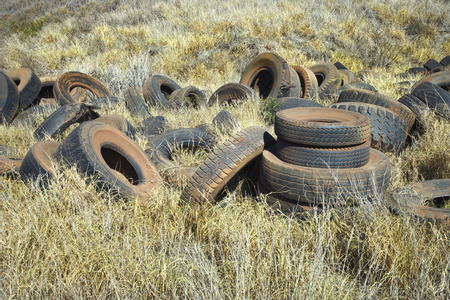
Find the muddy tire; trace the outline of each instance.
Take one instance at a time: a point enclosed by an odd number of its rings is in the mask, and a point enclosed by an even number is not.
[[[382,153],[374,149],[370,149],[370,158],[367,164],[358,168],[340,168],[334,169],[305,167],[291,164],[282,161],[274,154],[275,150],[273,146],[271,149],[263,151],[261,163],[261,182],[266,189],[269,190],[293,203],[304,202],[302,203],[333,205],[345,201],[351,197],[366,197],[371,198],[379,194],[383,194],[388,186],[390,178],[390,166],[389,159]]]
[[[53,164],[55,158],[56,152],[60,144],[58,142],[50,141],[39,141],[32,146],[26,155],[24,159],[20,168],[20,174],[23,181],[27,182],[40,180],[39,184],[41,188],[45,187],[48,183],[48,181],[56,177],[54,166]]]
[[[434,223],[441,224],[450,225],[450,209],[434,207],[424,205],[428,201],[437,202],[441,199],[444,199],[450,197],[450,179],[438,179],[434,180],[431,180],[409,184],[401,188],[394,190],[386,199],[386,203],[389,208],[396,213],[403,213],[414,216],[422,220]]]
[[[29,68],[21,68],[5,73],[17,84],[19,93],[19,110],[24,110],[32,105],[36,104],[35,100],[41,88],[41,83],[38,76]]]
[[[383,107],[366,103],[350,102],[338,103],[329,106],[332,108],[340,109],[359,113],[366,116],[370,119],[371,145],[374,148],[384,151],[397,153],[403,150],[406,141],[407,131],[406,122],[394,112]]]
[[[149,162],[145,154],[136,143],[116,129],[108,125],[98,122],[92,121],[83,123],[70,133],[61,144],[57,151],[56,157],[58,161],[68,165],[76,165],[79,172],[86,176],[93,176],[97,182],[97,187],[101,190],[105,190],[115,195],[132,198],[137,196],[150,197],[158,186],[162,184],[162,180],[153,164]],[[89,180],[92,178],[85,178]]]
[[[338,70],[333,64],[329,63],[320,63],[322,64],[317,64],[310,67],[309,68],[315,75],[317,79],[318,85],[318,91],[319,97],[323,99],[336,94],[337,90],[341,86],[341,81]]]
[[[290,142],[304,145],[313,146],[340,147],[359,145],[367,141],[370,137],[370,121],[368,117],[354,112],[345,112],[337,109],[323,108],[293,108],[277,112],[275,118],[275,132],[278,137]]]
[[[228,134],[232,134],[237,131],[239,130],[240,126],[239,122],[237,121],[229,111],[223,110],[216,115],[212,121],[212,125],[213,124],[223,133]]]
[[[301,93],[301,98],[314,100],[318,97],[319,89],[319,85],[317,81],[317,79],[313,72],[309,69],[298,65],[291,66],[296,72],[300,80],[301,88],[302,86]]]
[[[169,101],[169,105],[175,108],[184,107],[190,107],[198,109],[201,105],[202,106],[206,104],[206,97],[204,93],[196,87],[192,86],[189,86],[184,88],[176,90],[171,94],[171,100]]]
[[[218,105],[220,106],[224,104],[232,105],[236,105],[243,101],[247,100],[252,101],[256,101],[257,97],[258,97],[255,91],[251,88],[245,85],[237,83],[229,83],[220,87],[213,93],[208,102],[208,106]]]
[[[176,82],[169,78],[165,76],[159,75],[153,75],[143,84],[143,94],[145,99],[150,106],[165,107],[168,105],[170,96],[175,90],[182,89]]]
[[[151,117],[151,115],[145,102],[138,89],[134,87],[130,87],[125,91],[124,96],[126,105],[128,109],[133,115],[142,117],[147,118],[147,117]]]
[[[103,116],[93,119],[97,122],[98,122],[109,125],[117,129],[133,140],[135,140],[136,136],[136,131],[134,127],[132,125],[126,118],[121,115],[105,115],[107,116]]]
[[[60,75],[57,80],[54,86],[54,93],[59,104],[61,105],[65,105],[73,103],[77,103],[78,99],[75,99],[71,93],[74,88],[78,87],[86,89],[93,93],[98,98],[106,96],[113,96],[110,92],[100,81],[93,77],[79,72],[67,72]]]
[[[17,113],[19,109],[19,95],[18,88],[14,81],[10,78],[4,73],[0,71],[0,124],[8,124],[12,122]]]
[[[240,83],[249,87],[256,91],[256,92],[262,100],[269,97],[275,98],[282,97],[300,97],[300,88],[299,84],[300,80],[296,72],[292,73],[291,69],[285,60],[279,56],[273,53],[264,53],[255,57],[243,71]]]
[[[220,196],[225,187],[240,173],[245,172],[246,165],[251,165],[251,162],[260,156],[265,147],[274,143],[275,141],[271,135],[260,127],[254,126],[245,129],[235,135],[214,151],[197,170],[191,178],[181,194],[181,199],[186,202],[197,203],[213,202],[216,198]]]
[[[419,99],[429,107],[433,111],[440,116],[450,121],[450,94],[446,91],[438,86],[430,82],[425,82],[415,87],[410,93]]]

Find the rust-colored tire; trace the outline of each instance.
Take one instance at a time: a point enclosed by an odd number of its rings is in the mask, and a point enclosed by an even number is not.
[[[19,94],[17,85],[4,73],[0,71],[0,124],[8,124],[12,122],[18,111],[19,105]]]
[[[39,93],[35,101],[40,104],[55,104],[57,103],[53,88],[59,76],[60,75],[47,74],[49,75],[45,75],[39,76],[41,83],[41,88]],[[85,89],[78,87],[70,91],[70,93],[75,102],[86,102],[87,94]]]
[[[72,103],[76,103],[80,99],[75,99],[71,93],[72,89],[79,87],[86,89],[93,93],[96,97],[112,96],[111,92],[103,85],[100,81],[93,77],[79,72],[67,72],[60,75],[54,85],[54,94],[57,100],[60,105],[64,105]]]
[[[347,69],[348,70],[342,69],[338,70],[338,72],[341,82],[340,86],[346,85],[346,84],[358,82],[359,80],[354,74],[354,73]]]
[[[223,190],[239,173],[244,172],[245,167],[258,157],[260,156],[265,147],[274,143],[275,141],[271,135],[263,129],[254,125],[243,130],[232,137],[213,152],[197,170],[191,178],[181,194],[181,199],[187,202],[198,203],[212,202],[220,195]]]
[[[328,108],[316,107],[309,107],[305,108],[295,108],[283,110],[276,113],[275,120],[275,132],[278,137],[290,142],[311,146],[341,147],[358,145],[367,141],[370,137],[370,121],[368,117],[357,113]]]
[[[334,95],[337,91],[341,84],[341,81],[338,70],[333,64],[329,63],[319,63],[308,68],[314,73],[318,83],[318,93],[320,98],[325,98]]]
[[[300,81],[296,72],[292,72],[291,69],[285,60],[279,56],[273,53],[264,53],[255,57],[244,70],[240,79],[240,83],[250,87],[255,90],[262,100],[269,97],[277,98],[280,97],[300,97]]]
[[[11,72],[5,73],[17,84],[19,93],[19,110],[23,110],[34,104],[36,98],[39,93],[41,87],[41,83],[37,75],[31,69],[27,68],[22,68],[9,71]]]
[[[20,174],[23,181],[26,182],[40,180],[39,185],[41,187],[45,187],[50,179],[52,179],[56,176],[53,164],[56,152],[60,144],[58,142],[50,141],[39,141],[32,146],[26,155],[21,165],[20,170]]]
[[[135,139],[136,131],[135,129],[127,119],[121,115],[106,115],[93,119],[97,122],[107,124],[117,129],[132,139]]]
[[[138,145],[120,131],[106,124],[92,121],[83,123],[72,131],[61,144],[57,151],[56,157],[58,161],[70,165],[75,164],[80,173],[86,176],[94,176],[97,181],[97,187],[102,190],[106,190],[115,195],[127,197],[134,197],[138,196],[147,197],[151,196],[159,185],[162,184],[162,180],[153,164],[149,162],[145,154]]]
[[[316,77],[313,72],[309,69],[298,65],[291,66],[296,72],[300,80],[301,86],[302,87],[301,94],[301,98],[315,100],[318,95],[318,91],[319,85]]]
[[[424,202],[432,200],[435,201],[443,198],[450,197],[450,179],[439,179],[435,180],[431,180],[409,184],[401,188],[394,190],[386,199],[386,203],[390,209],[397,213],[406,213],[417,217],[423,220],[430,221],[442,224],[450,225],[450,209],[441,208],[426,206]]]
[[[170,96],[175,90],[182,89],[176,82],[169,78],[165,76],[161,75],[153,75],[143,84],[143,94],[145,99],[150,106],[165,107],[168,105]]]
[[[245,85],[237,83],[229,83],[220,87],[213,93],[208,102],[208,106],[219,105],[219,106],[223,104],[234,105],[239,103],[244,100],[256,101],[257,95],[255,91],[251,88]]]

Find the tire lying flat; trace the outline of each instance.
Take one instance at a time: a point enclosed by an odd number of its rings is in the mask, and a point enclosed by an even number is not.
[[[44,187],[49,183],[47,182],[55,177],[55,170],[53,164],[56,152],[60,144],[58,142],[50,141],[39,141],[30,148],[24,159],[20,168],[20,174],[23,181],[27,182],[39,180],[39,184],[42,189]]]

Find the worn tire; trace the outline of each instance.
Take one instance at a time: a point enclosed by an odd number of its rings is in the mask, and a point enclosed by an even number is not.
[[[333,65],[339,70],[348,70],[348,68],[340,62],[335,62]]]
[[[435,73],[430,74],[426,76],[418,81],[412,86],[411,90],[413,90],[419,85],[425,82],[430,82],[436,85],[437,85],[448,92],[450,92],[450,70],[445,70],[447,71],[443,71]]]
[[[0,71],[0,124],[8,124],[12,122],[18,111],[19,107],[19,94],[17,86],[11,78],[4,73]]]
[[[450,64],[450,56],[445,56],[447,57],[442,58],[440,62],[439,62],[442,66],[446,67],[444,66],[449,66]]]
[[[430,110],[428,106],[419,99],[413,95],[412,95],[408,93],[402,96],[398,101],[407,107],[414,113],[415,117],[415,121],[418,123],[422,123],[424,119],[424,113],[426,112],[430,112]]]
[[[378,193],[383,194],[388,186],[390,178],[390,167],[389,158],[377,150],[371,148],[369,162],[363,166],[358,168],[339,168],[335,169],[319,168],[314,168],[290,164],[282,161],[274,153],[275,149],[273,147],[268,150],[263,151],[261,163],[261,182],[266,189],[275,193],[283,197],[293,203],[303,202],[303,203],[332,205],[337,204],[343,200],[346,202],[347,198],[354,196],[371,198],[377,195]]]
[[[360,167],[368,163],[370,154],[370,141],[366,141],[365,143],[359,145],[348,147],[331,148],[325,147],[319,148],[307,147],[297,144],[285,141],[279,137],[276,144],[276,154],[278,158],[285,162],[296,165],[320,168],[329,168],[333,169],[338,168],[355,168]]]
[[[415,87],[410,93],[419,99],[429,107],[437,114],[445,119],[450,120],[450,94],[446,91],[438,86],[430,82],[425,82]]]
[[[97,122],[104,123],[102,124],[107,124],[117,129],[123,133],[130,138],[134,140],[136,139],[136,131],[134,127],[132,125],[126,118],[121,115],[105,115],[107,116],[103,116],[93,119]]]
[[[309,68],[315,75],[317,79],[318,85],[318,93],[320,98],[326,98],[335,94],[340,86],[341,85],[341,81],[338,70],[333,64],[329,63],[320,63],[322,64],[317,64],[310,67]]]
[[[151,115],[145,102],[138,89],[134,87],[130,87],[125,91],[124,96],[126,105],[128,109],[133,115],[142,117],[147,118],[147,117],[151,117]]]
[[[351,83],[345,84],[340,87],[339,88],[337,92],[338,96],[339,94],[346,90],[353,89],[360,89],[369,90],[374,92],[377,93],[378,91],[376,88],[369,84],[362,82],[355,82]]]
[[[60,107],[59,105],[38,105],[29,108],[17,114],[13,121],[11,123],[12,126],[39,126],[39,117],[48,117]]]
[[[258,97],[255,91],[251,88],[245,85],[238,83],[230,83],[223,85],[216,90],[209,99],[208,106],[218,105],[220,106],[224,104],[232,105],[236,105],[243,101],[248,100],[254,102]]]
[[[396,213],[405,213],[419,218],[419,219],[439,224],[443,224],[450,225],[450,209],[425,206],[424,202],[441,198],[450,197],[450,179],[436,179],[409,184],[401,188],[394,190],[386,199],[386,203],[389,208]]]
[[[184,107],[192,107],[197,109],[201,106],[206,105],[206,97],[204,93],[196,87],[192,86],[187,87],[176,90],[171,94],[171,98],[168,104],[175,108]]]
[[[338,70],[338,73],[341,80],[340,86],[345,85],[350,83],[354,83],[358,80],[354,73],[349,70]]]
[[[212,121],[212,125],[213,124],[222,132],[226,134],[232,134],[240,129],[240,125],[239,123],[233,116],[230,112],[226,110],[222,110],[216,115]]]
[[[371,145],[372,147],[383,151],[394,152],[396,153],[403,150],[406,141],[407,131],[406,122],[394,112],[383,107],[366,103],[351,102],[339,103],[331,105],[329,107],[360,113],[370,118]]]
[[[213,152],[197,170],[191,178],[181,194],[181,200],[193,203],[202,203],[214,201],[233,178],[240,173],[255,159],[260,156],[266,146],[274,143],[275,141],[271,135],[263,129],[254,125],[243,130],[232,137]]]
[[[440,63],[433,59],[429,59],[423,66],[425,66],[423,67],[429,71],[431,71],[431,70],[436,68],[442,66]]]
[[[0,176],[7,175],[13,175],[20,170],[21,165],[23,161],[24,160],[20,158],[10,157],[6,157],[2,155],[0,155]]]
[[[344,91],[340,94],[337,103],[348,102],[359,102],[371,104],[383,107],[388,109],[394,112],[398,115],[403,119],[404,119],[407,125],[407,132],[409,132],[415,121],[415,117],[413,113],[405,106],[394,99],[388,96],[371,91],[362,89],[352,89]]]
[[[46,186],[50,180],[56,177],[54,166],[53,165],[56,153],[60,143],[53,141],[39,141],[33,145],[27,153],[24,159],[20,168],[20,174],[23,181],[26,182],[40,180],[39,184],[42,188]]]
[[[73,103],[77,103],[78,99],[74,99],[73,95],[71,93],[72,89],[79,87],[86,89],[93,93],[98,98],[106,96],[112,96],[111,92],[103,85],[100,81],[93,77],[79,72],[67,72],[60,75],[57,80],[54,86],[54,93],[59,104],[64,105]]]
[[[169,97],[175,90],[182,89],[176,82],[169,78],[165,76],[161,75],[153,75],[143,84],[143,94],[145,99],[150,106],[165,107],[169,104]]]
[[[41,105],[44,104],[58,104],[53,88],[59,76],[57,75],[50,74],[46,75],[39,76],[41,83],[41,88],[35,100],[35,101]],[[77,103],[86,101],[87,95],[86,90],[80,87],[77,87],[70,91],[71,96]]]
[[[316,108],[294,108],[280,111],[276,113],[275,120],[275,132],[278,137],[290,142],[311,146],[339,147],[352,146],[363,143],[370,138],[370,122],[368,117],[355,112],[345,112],[340,110],[320,107]]]
[[[280,97],[300,97],[300,86],[295,83],[300,82],[300,79],[294,77],[298,76],[296,72],[292,73],[291,69],[285,60],[279,56],[273,53],[264,53],[255,57],[244,70],[239,83],[253,88],[262,100],[269,97],[277,98]]]
[[[319,85],[316,77],[313,72],[309,69],[298,65],[293,65],[292,67],[296,72],[300,80],[301,88],[301,98],[314,100],[318,97],[319,89]]]
[[[82,124],[72,131],[61,144],[58,149],[56,155],[57,160],[68,165],[75,164],[79,172],[85,176],[94,176],[97,181],[97,187],[101,190],[106,190],[114,195],[126,197],[133,197],[140,196],[147,197],[151,196],[155,189],[162,184],[162,180],[153,164],[149,162],[145,154],[136,143],[116,129],[106,124],[90,121]]]
[[[7,73],[6,74],[17,84],[19,93],[19,110],[24,110],[29,107],[36,103],[35,100],[41,88],[41,83],[38,76],[31,69],[27,68],[22,68],[14,70]]]

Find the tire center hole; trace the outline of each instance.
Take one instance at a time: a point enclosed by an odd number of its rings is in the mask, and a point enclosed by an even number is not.
[[[114,170],[122,174],[131,184],[136,185],[140,183],[139,177],[135,169],[129,161],[121,154],[115,150],[107,147],[101,147],[101,154],[103,158],[109,167]]]
[[[169,97],[174,91],[174,89],[167,85],[163,85],[165,84],[161,85],[160,89],[166,99],[168,99],[168,95]]]
[[[273,88],[274,80],[274,76],[272,72],[268,69],[262,69],[262,70],[258,72],[254,79],[251,83],[250,87],[259,92],[260,97],[264,99],[265,98],[267,98],[270,94]]]
[[[323,83],[325,78],[324,74],[320,73],[315,73],[316,79],[317,77],[318,84],[319,86],[323,84],[321,83]]]
[[[55,98],[53,91],[53,85],[49,85],[51,86],[47,86],[41,87],[41,89],[38,95],[39,97],[44,98]]]

